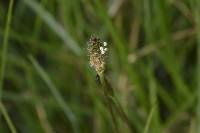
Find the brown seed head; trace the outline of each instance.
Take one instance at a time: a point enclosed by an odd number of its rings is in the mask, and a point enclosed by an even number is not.
[[[93,35],[94,36],[91,36],[89,41],[88,44],[88,46],[89,60],[91,67],[93,67],[96,71],[98,75],[99,73],[99,75],[103,73],[105,69],[105,61],[107,52],[107,48],[105,47],[106,42],[103,43],[99,38]]]

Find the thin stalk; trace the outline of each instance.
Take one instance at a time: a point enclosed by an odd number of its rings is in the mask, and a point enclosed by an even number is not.
[[[119,133],[118,124],[117,123],[117,119],[114,113],[114,110],[110,101],[109,94],[113,93],[111,92],[109,92],[107,88],[106,90],[106,84],[104,79],[104,75],[102,73],[100,76],[99,74],[102,90],[103,88],[103,92],[106,104],[109,110],[111,117],[113,123],[112,124],[114,128],[115,132]]]
[[[197,110],[197,132],[200,133],[200,13],[199,15],[200,11],[199,13],[200,9],[199,10],[200,6],[200,1],[198,0],[193,0],[192,5],[195,18],[196,25],[197,37],[197,85],[198,95],[197,99],[198,97]]]
[[[10,0],[9,5],[7,17],[6,26],[4,34],[3,44],[2,53],[1,57],[2,57],[1,61],[0,82],[0,101],[2,96],[3,86],[4,76],[6,63],[7,51],[9,38],[10,28],[11,21],[13,9],[14,0]]]
[[[10,27],[12,15],[13,9],[14,0],[10,0],[9,4],[7,17],[4,35],[3,42],[3,44],[2,53],[1,58],[2,56],[1,61],[0,78],[0,111],[4,117],[8,125],[8,126],[12,133],[17,133],[17,132],[12,122],[6,109],[3,104],[1,99],[2,97],[3,86],[5,70],[6,62],[7,52],[9,37]]]
[[[100,77],[101,84],[104,92],[105,97],[110,107],[111,106],[113,110],[114,108],[114,112],[115,110],[116,112],[120,117],[123,122],[127,124],[127,126],[133,131],[131,132],[136,132],[135,129],[132,124],[128,118],[128,117],[124,111],[122,107],[115,97],[114,98],[114,93],[112,88],[108,81],[106,79],[104,74],[103,73],[99,75]]]
[[[79,128],[76,115],[74,113],[69,106],[65,101],[62,96],[58,90],[59,90],[55,85],[50,79],[48,75],[44,70],[34,58],[34,57],[30,55],[29,58],[29,59],[31,62],[33,66],[34,67],[41,78],[46,84],[49,87],[50,91],[54,97],[57,102],[58,102],[58,104],[65,114],[67,118],[68,118],[72,125],[72,127],[75,133],[78,133],[79,132]]]
[[[146,124],[145,123],[144,133],[148,133],[151,123],[153,116],[154,113],[156,109],[156,106],[154,105],[151,110],[148,117]]]
[[[12,133],[17,133],[16,129],[12,122],[6,109],[2,102],[0,102],[0,109],[8,125],[8,126]]]

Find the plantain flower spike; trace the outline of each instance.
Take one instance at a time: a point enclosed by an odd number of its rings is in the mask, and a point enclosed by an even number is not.
[[[96,36],[92,35],[89,40],[88,44],[88,48],[89,58],[90,66],[94,68],[96,71],[98,75],[104,74],[103,73],[105,70],[105,66],[106,58],[108,50],[107,46],[107,42],[103,42]]]

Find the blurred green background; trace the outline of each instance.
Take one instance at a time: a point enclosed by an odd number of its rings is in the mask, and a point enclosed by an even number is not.
[[[0,0],[0,64],[1,68],[0,89],[1,102],[0,109],[0,133],[11,133],[9,132],[27,133],[110,133],[114,132],[109,112],[100,94],[97,84],[96,73],[89,65],[88,60],[87,47],[87,43],[91,35],[95,34],[108,43],[109,53],[107,64],[108,68],[107,73],[108,79],[114,89],[116,96],[138,133],[196,133],[200,127],[200,98],[200,82],[200,42],[200,0]],[[122,121],[118,120],[119,129],[121,133],[132,133]]]

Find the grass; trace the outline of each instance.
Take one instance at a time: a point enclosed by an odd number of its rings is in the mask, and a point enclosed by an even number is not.
[[[3,42],[2,52],[0,53],[2,53],[1,58],[1,69],[0,84],[0,100],[2,96],[3,86],[5,74],[5,70],[6,62],[7,52],[8,46],[9,36],[11,21],[12,16],[13,6],[14,1],[12,0],[9,3],[8,13],[6,22],[5,31]]]
[[[10,117],[3,103],[2,102],[2,97],[3,87],[5,86],[3,86],[5,74],[6,61],[8,45],[9,37],[10,27],[12,15],[14,1],[12,0],[9,3],[8,13],[6,22],[5,31],[3,42],[2,54],[1,57],[2,57],[1,59],[1,63],[0,80],[0,110],[5,119],[6,123],[7,121],[8,126],[10,129],[12,133],[17,133],[15,127],[12,122]]]
[[[57,90],[58,90],[55,86],[51,81],[49,78],[49,77],[41,67],[32,56],[29,56],[29,58],[31,62],[40,76],[42,78],[49,88],[51,92],[60,106],[63,110],[66,116],[70,121],[72,125],[74,132],[79,132],[77,131],[78,129],[78,124],[76,118],[74,114],[70,109],[68,105],[66,104],[61,95]]]
[[[199,112],[200,106],[200,89],[199,84],[200,74],[200,44],[200,23],[199,10],[200,4],[198,0],[184,0],[180,1],[172,0],[143,0],[139,1],[133,0],[128,1],[76,0],[20,0],[16,1],[12,0],[2,0],[0,3],[0,40],[2,40],[0,47],[1,62],[0,93],[1,100],[0,127],[0,132],[9,133],[10,131],[23,133],[30,132],[47,133],[56,132],[60,133],[67,132],[80,132],[86,133],[93,132],[97,133],[120,132],[130,133],[135,131],[136,133],[146,132],[160,133],[163,132],[198,132],[200,128],[199,124],[200,118]],[[108,68],[100,82],[106,80],[113,89],[115,95],[111,97],[107,95],[108,105],[113,107],[109,109],[104,98],[95,77],[96,73],[89,65],[87,54],[87,42],[92,34],[98,35],[102,40],[107,42],[109,51],[108,60],[106,64]]]
[[[200,132],[200,126],[199,128],[200,122],[200,83],[198,81],[200,80],[200,17],[199,12],[200,2],[198,1],[193,1],[191,2],[192,4],[190,5],[194,6],[194,10],[193,8],[194,14],[196,27],[197,33],[197,59],[198,57],[197,62],[197,79],[198,85],[197,83],[198,96],[197,94],[198,98],[197,111],[197,121],[198,127],[197,132]]]
[[[4,116],[7,123],[9,127],[11,132],[13,133],[17,133],[17,132],[12,122],[6,109],[2,102],[0,102],[0,109],[3,115]]]

